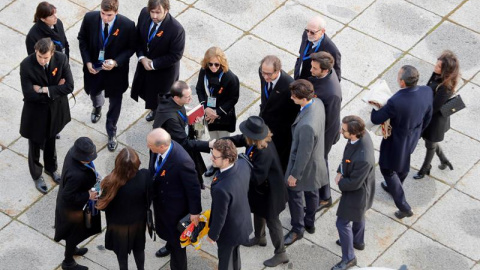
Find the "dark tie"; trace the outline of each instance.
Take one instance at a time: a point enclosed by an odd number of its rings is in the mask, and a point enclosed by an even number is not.
[[[155,22],[152,28],[151,28],[148,35],[148,38],[149,40],[152,34],[156,29],[158,24],[156,23]]]
[[[108,30],[109,26],[108,23],[105,23],[104,30],[103,29],[104,35],[104,42],[105,40],[108,36]]]
[[[270,82],[269,85],[269,89],[268,90],[269,94],[271,94],[273,87],[273,82]]]
[[[158,156],[158,160],[156,164],[155,169],[157,169],[159,167],[163,160],[162,156],[159,154]]]
[[[47,63],[44,67],[44,70],[47,78],[47,80],[49,76],[48,69],[48,65]]]

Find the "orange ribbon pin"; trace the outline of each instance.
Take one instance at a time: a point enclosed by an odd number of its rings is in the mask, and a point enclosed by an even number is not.
[[[119,31],[118,27],[115,32],[114,31],[113,36],[118,36],[119,32]]]
[[[57,72],[58,69],[56,68],[52,71],[52,75],[55,76]]]
[[[351,160],[347,159],[344,161],[347,163],[351,163]]]
[[[155,35],[158,37],[161,37],[163,34],[163,30],[161,31]]]
[[[218,94],[221,94],[223,92],[223,88],[222,86],[219,90]]]
[[[161,174],[162,177],[165,176],[166,172],[164,169]]]

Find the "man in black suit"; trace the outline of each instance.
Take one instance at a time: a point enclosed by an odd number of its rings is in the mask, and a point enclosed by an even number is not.
[[[324,156],[328,168],[328,155],[332,147],[339,140],[340,120],[340,115],[342,96],[340,83],[333,67],[334,65],[334,58],[330,53],[322,51],[320,52],[311,54],[311,72],[312,76],[308,79],[314,86],[315,95],[322,101],[325,107],[325,149]],[[329,183],[319,189],[319,206],[317,212],[332,205],[332,201],[330,189]]]
[[[278,152],[282,167],[284,173],[287,166],[290,153],[290,149],[292,138],[291,127],[299,111],[299,106],[294,103],[290,98],[291,94],[289,88],[290,83],[294,81],[282,68],[281,61],[277,56],[271,55],[267,55],[262,60],[260,64],[259,73],[261,84],[261,97],[260,112],[259,116],[262,117],[266,124],[273,133],[272,139]]]
[[[334,66],[339,82],[341,79],[341,55],[335,44],[333,42],[325,33],[326,22],[321,16],[314,16],[308,23],[302,36],[302,40],[299,51],[299,56],[296,61],[294,75],[294,79],[307,79],[311,76],[310,72],[311,66],[311,54],[321,51],[329,52],[334,58]]]
[[[169,133],[160,127],[151,131],[147,137],[147,145],[151,151],[150,156],[149,169],[153,177],[152,191],[152,200],[154,208],[155,225],[155,229],[160,238],[167,241],[166,248],[171,252],[170,267],[173,270],[182,270],[187,269],[187,264],[186,249],[181,248],[179,240],[181,233],[177,228],[178,222],[189,213],[190,219],[195,225],[198,225],[199,219],[199,215],[202,211],[201,204],[201,192],[199,183],[196,180],[196,173],[194,167],[193,161],[183,147],[176,142],[171,140]]]
[[[45,172],[58,184],[60,181],[60,176],[57,172],[57,161],[55,141],[56,134],[60,132],[71,119],[67,95],[73,91],[74,87],[74,83],[67,56],[65,54],[55,51],[55,46],[50,38],[42,38],[34,46],[35,52],[23,60],[20,66],[20,73],[22,90],[24,98],[24,104],[21,117],[20,134],[27,139],[29,144],[28,157],[29,171],[35,183],[36,189],[45,194],[47,191],[47,187],[42,176],[43,165],[39,163],[40,155],[40,149],[44,150],[43,154],[45,167]]]
[[[218,270],[237,270],[241,269],[241,265],[239,245],[248,243],[250,234],[253,230],[248,199],[248,193],[251,169],[245,160],[241,159],[237,160],[237,151],[235,146],[231,140],[221,139],[214,143],[211,158],[213,166],[221,171],[214,177],[211,186],[211,191],[212,201],[208,236],[207,240],[211,243],[217,242],[219,263]]]
[[[101,116],[101,109],[105,102],[105,97],[109,98],[109,109],[107,113],[106,125],[106,129],[108,136],[108,147],[109,151],[115,151],[117,144],[116,133],[118,120],[120,115],[122,100],[122,96],[129,86],[128,82],[129,60],[135,49],[135,27],[134,22],[124,16],[118,14],[118,0],[102,0],[99,11],[88,12],[84,18],[78,36],[80,50],[84,66],[83,70],[84,74],[84,79],[85,91],[89,94],[93,104],[93,108],[91,118],[92,123],[98,122]]]
[[[131,97],[138,102],[138,96],[145,101],[145,109],[151,109],[145,120],[153,122],[158,102],[158,95],[164,95],[168,93],[173,83],[179,79],[180,65],[180,59],[182,58],[185,45],[185,33],[183,28],[179,22],[169,13],[170,8],[170,4],[169,0],[149,0],[146,8],[142,9],[138,19],[137,30],[137,44],[136,53],[139,60],[136,70],[132,86]]]
[[[365,212],[372,206],[375,190],[375,160],[373,143],[368,133],[365,129],[364,121],[358,116],[351,115],[343,118],[342,123],[341,131],[344,137],[348,140],[341,163],[338,168],[335,180],[342,194],[337,212],[337,219],[336,224],[340,238],[336,243],[342,247],[342,260],[331,269],[333,270],[345,270],[355,265],[357,261],[353,249],[363,250],[365,246],[364,241],[365,217]]]

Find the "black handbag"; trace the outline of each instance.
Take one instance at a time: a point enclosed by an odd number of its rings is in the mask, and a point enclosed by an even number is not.
[[[440,109],[440,112],[442,116],[447,117],[465,108],[466,106],[462,99],[460,95],[456,95],[445,102]]]
[[[155,227],[154,225],[153,212],[150,207],[151,202],[150,195],[150,190],[148,186],[148,179],[146,179],[146,197],[147,201],[146,208],[146,222],[148,234],[149,234],[151,239],[153,238],[154,241],[156,241]]]

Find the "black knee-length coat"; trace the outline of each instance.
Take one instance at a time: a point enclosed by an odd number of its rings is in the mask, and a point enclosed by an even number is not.
[[[69,44],[66,37],[64,27],[62,21],[57,18],[57,22],[53,29],[43,22],[44,21],[39,20],[32,26],[27,35],[25,40],[27,52],[29,55],[35,52],[34,47],[37,41],[43,38],[51,38],[55,43],[56,51],[65,53],[68,58],[69,54]]]

